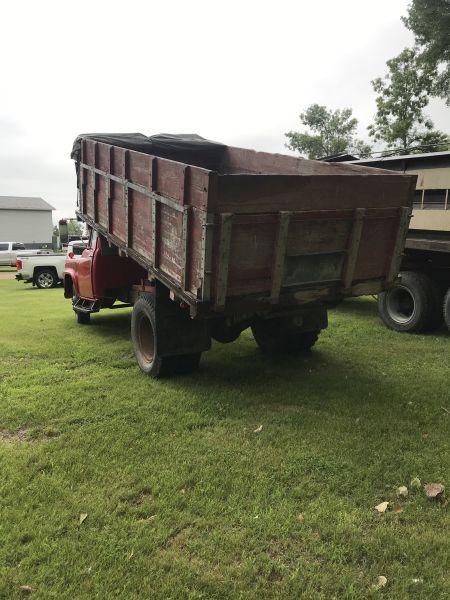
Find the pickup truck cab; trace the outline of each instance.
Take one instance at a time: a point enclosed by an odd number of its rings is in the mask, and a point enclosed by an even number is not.
[[[51,252],[51,250],[44,249],[36,250],[26,250],[24,243],[14,242],[0,242],[0,266],[15,266],[17,257],[18,255],[25,256],[30,256],[40,254],[47,254]]]
[[[21,255],[17,258],[16,263],[17,272],[16,276],[16,280],[31,283],[41,289],[48,289],[54,287],[62,281],[65,264],[67,259],[76,259],[80,257],[86,245],[81,241],[78,240],[70,243],[67,249],[67,254],[55,254],[28,256]]]

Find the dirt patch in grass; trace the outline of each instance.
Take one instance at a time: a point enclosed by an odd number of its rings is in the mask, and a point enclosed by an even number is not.
[[[0,280],[4,280],[13,279],[15,278],[15,270],[10,270],[12,271],[0,271]]]
[[[28,436],[29,430],[25,429],[20,429],[17,431],[13,431],[6,429],[0,429],[0,442],[7,443],[23,442],[28,440]]]

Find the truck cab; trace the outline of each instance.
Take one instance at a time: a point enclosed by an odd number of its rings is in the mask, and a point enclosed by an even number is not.
[[[16,242],[0,242],[0,265],[5,266],[15,266],[16,263],[17,253],[21,251],[25,251],[26,249],[24,244]]]
[[[116,300],[129,301],[128,295],[130,286],[147,277],[147,272],[134,261],[125,255],[121,255],[117,246],[108,243],[107,239],[91,228],[87,246],[79,257],[67,258],[63,275],[65,297],[73,299],[73,305],[79,321],[87,321],[91,312],[96,312],[102,308],[111,308]]]

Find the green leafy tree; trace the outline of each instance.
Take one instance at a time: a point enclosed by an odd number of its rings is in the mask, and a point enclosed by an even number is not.
[[[76,235],[80,237],[81,237],[82,233],[82,228],[80,224],[77,220],[73,219],[71,219],[67,221],[69,235],[72,236]]]
[[[370,156],[371,146],[355,138],[358,121],[352,115],[352,109],[332,110],[323,105],[312,104],[300,116],[301,123],[309,129],[305,131],[291,131],[285,134],[288,140],[286,147],[301,154],[306,154],[308,158],[314,159],[346,152],[353,152],[362,157]]]
[[[376,100],[377,110],[374,121],[368,128],[370,136],[376,141],[384,141],[388,147],[393,149],[392,154],[400,154],[413,151],[416,146],[418,151],[422,151],[422,145],[430,149],[433,143],[447,144],[449,140],[446,134],[434,130],[432,121],[424,115],[423,109],[428,105],[430,91],[432,87],[435,74],[435,68],[423,62],[418,63],[416,51],[406,47],[397,57],[387,61],[389,72],[384,78],[378,78],[372,81],[373,90],[378,94]],[[434,150],[443,148],[433,146]]]
[[[435,71],[435,75],[432,88],[432,93],[445,99],[449,106],[450,104],[450,0],[413,0],[408,9],[408,15],[402,19],[406,26],[414,33],[416,43],[419,49],[419,60]]]

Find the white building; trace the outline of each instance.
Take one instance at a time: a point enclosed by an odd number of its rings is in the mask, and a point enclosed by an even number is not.
[[[20,242],[24,243],[27,248],[38,248],[44,245],[51,245],[53,228],[52,217],[53,207],[41,198],[37,197],[26,197],[0,196],[0,241]]]

